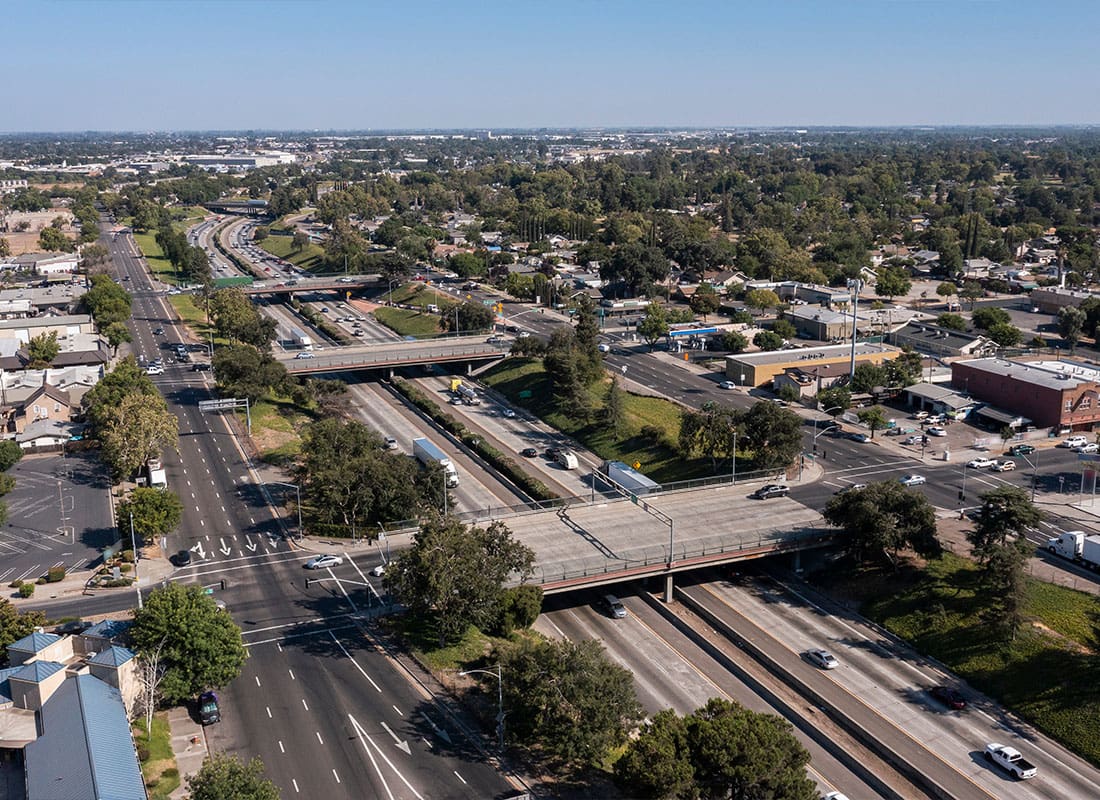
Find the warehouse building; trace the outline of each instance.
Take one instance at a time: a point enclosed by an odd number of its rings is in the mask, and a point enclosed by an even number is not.
[[[725,372],[728,379],[740,386],[772,386],[774,378],[792,369],[810,373],[817,367],[835,364],[850,364],[852,348],[850,344],[745,353],[727,356]],[[871,343],[857,343],[855,350],[856,365],[867,363],[878,365],[894,359],[901,355],[902,351],[891,346]]]

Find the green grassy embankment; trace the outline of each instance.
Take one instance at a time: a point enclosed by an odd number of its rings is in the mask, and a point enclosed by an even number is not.
[[[166,800],[174,790],[180,786],[181,781],[172,750],[170,731],[166,712],[159,712],[153,716],[151,736],[146,734],[144,718],[137,720],[133,726],[135,744],[138,752],[142,774],[151,800]]]
[[[389,307],[379,307],[373,313],[374,318],[379,322],[402,336],[408,336],[423,337],[437,335],[441,333],[439,316],[409,309],[405,309]]]
[[[286,260],[303,270],[316,270],[322,265],[324,254],[324,248],[314,243],[308,243],[300,252],[293,249],[293,237],[287,236],[270,235],[258,243],[261,248],[275,256]]]

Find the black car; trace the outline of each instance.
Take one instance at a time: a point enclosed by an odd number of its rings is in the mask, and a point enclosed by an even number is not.
[[[771,484],[759,488],[749,496],[755,499],[768,499],[774,497],[783,497],[788,495],[790,490],[787,485]]]
[[[217,696],[214,692],[206,692],[199,696],[199,715],[201,723],[204,725],[221,722],[220,709]]]
[[[1033,446],[1025,444],[1019,444],[1012,446],[1007,453],[1012,456],[1018,456],[1029,455],[1035,452],[1036,448]]]
[[[547,448],[542,455],[547,459],[552,460],[556,460],[561,452],[561,448],[552,446]]]
[[[205,371],[209,371],[211,368],[211,364],[206,362],[197,362],[193,363],[191,369],[198,372]]]
[[[163,327],[159,327],[153,330],[153,335],[158,336],[164,335],[165,331]]]
[[[538,456],[538,452],[536,448],[528,447],[520,451],[520,455],[526,458],[534,458]]]
[[[962,694],[953,688],[945,686],[935,686],[929,690],[929,694],[935,699],[944,705],[954,710],[963,710],[966,706],[966,702]]]
[[[173,557],[173,561],[177,567],[185,567],[190,565],[192,561],[191,551],[185,549],[180,551]]]

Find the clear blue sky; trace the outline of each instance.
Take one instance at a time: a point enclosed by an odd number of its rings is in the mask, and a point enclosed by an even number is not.
[[[1100,4],[1097,0],[626,0],[474,0],[470,2],[399,0],[26,0],[3,4],[4,39],[0,83],[0,131],[515,127],[624,126],[998,124],[1100,123]]]

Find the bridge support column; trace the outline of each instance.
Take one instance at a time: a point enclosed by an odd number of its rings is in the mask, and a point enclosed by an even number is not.
[[[792,570],[797,574],[802,572],[801,564],[801,550],[795,550],[792,555]]]
[[[674,591],[674,577],[671,573],[665,576],[665,584],[663,598],[664,603],[670,603],[673,601]]]
[[[474,366],[472,362],[466,362],[466,372],[467,376],[473,375],[472,374]]]
[[[394,377],[394,371],[392,367],[387,369],[387,379],[392,380]]]

